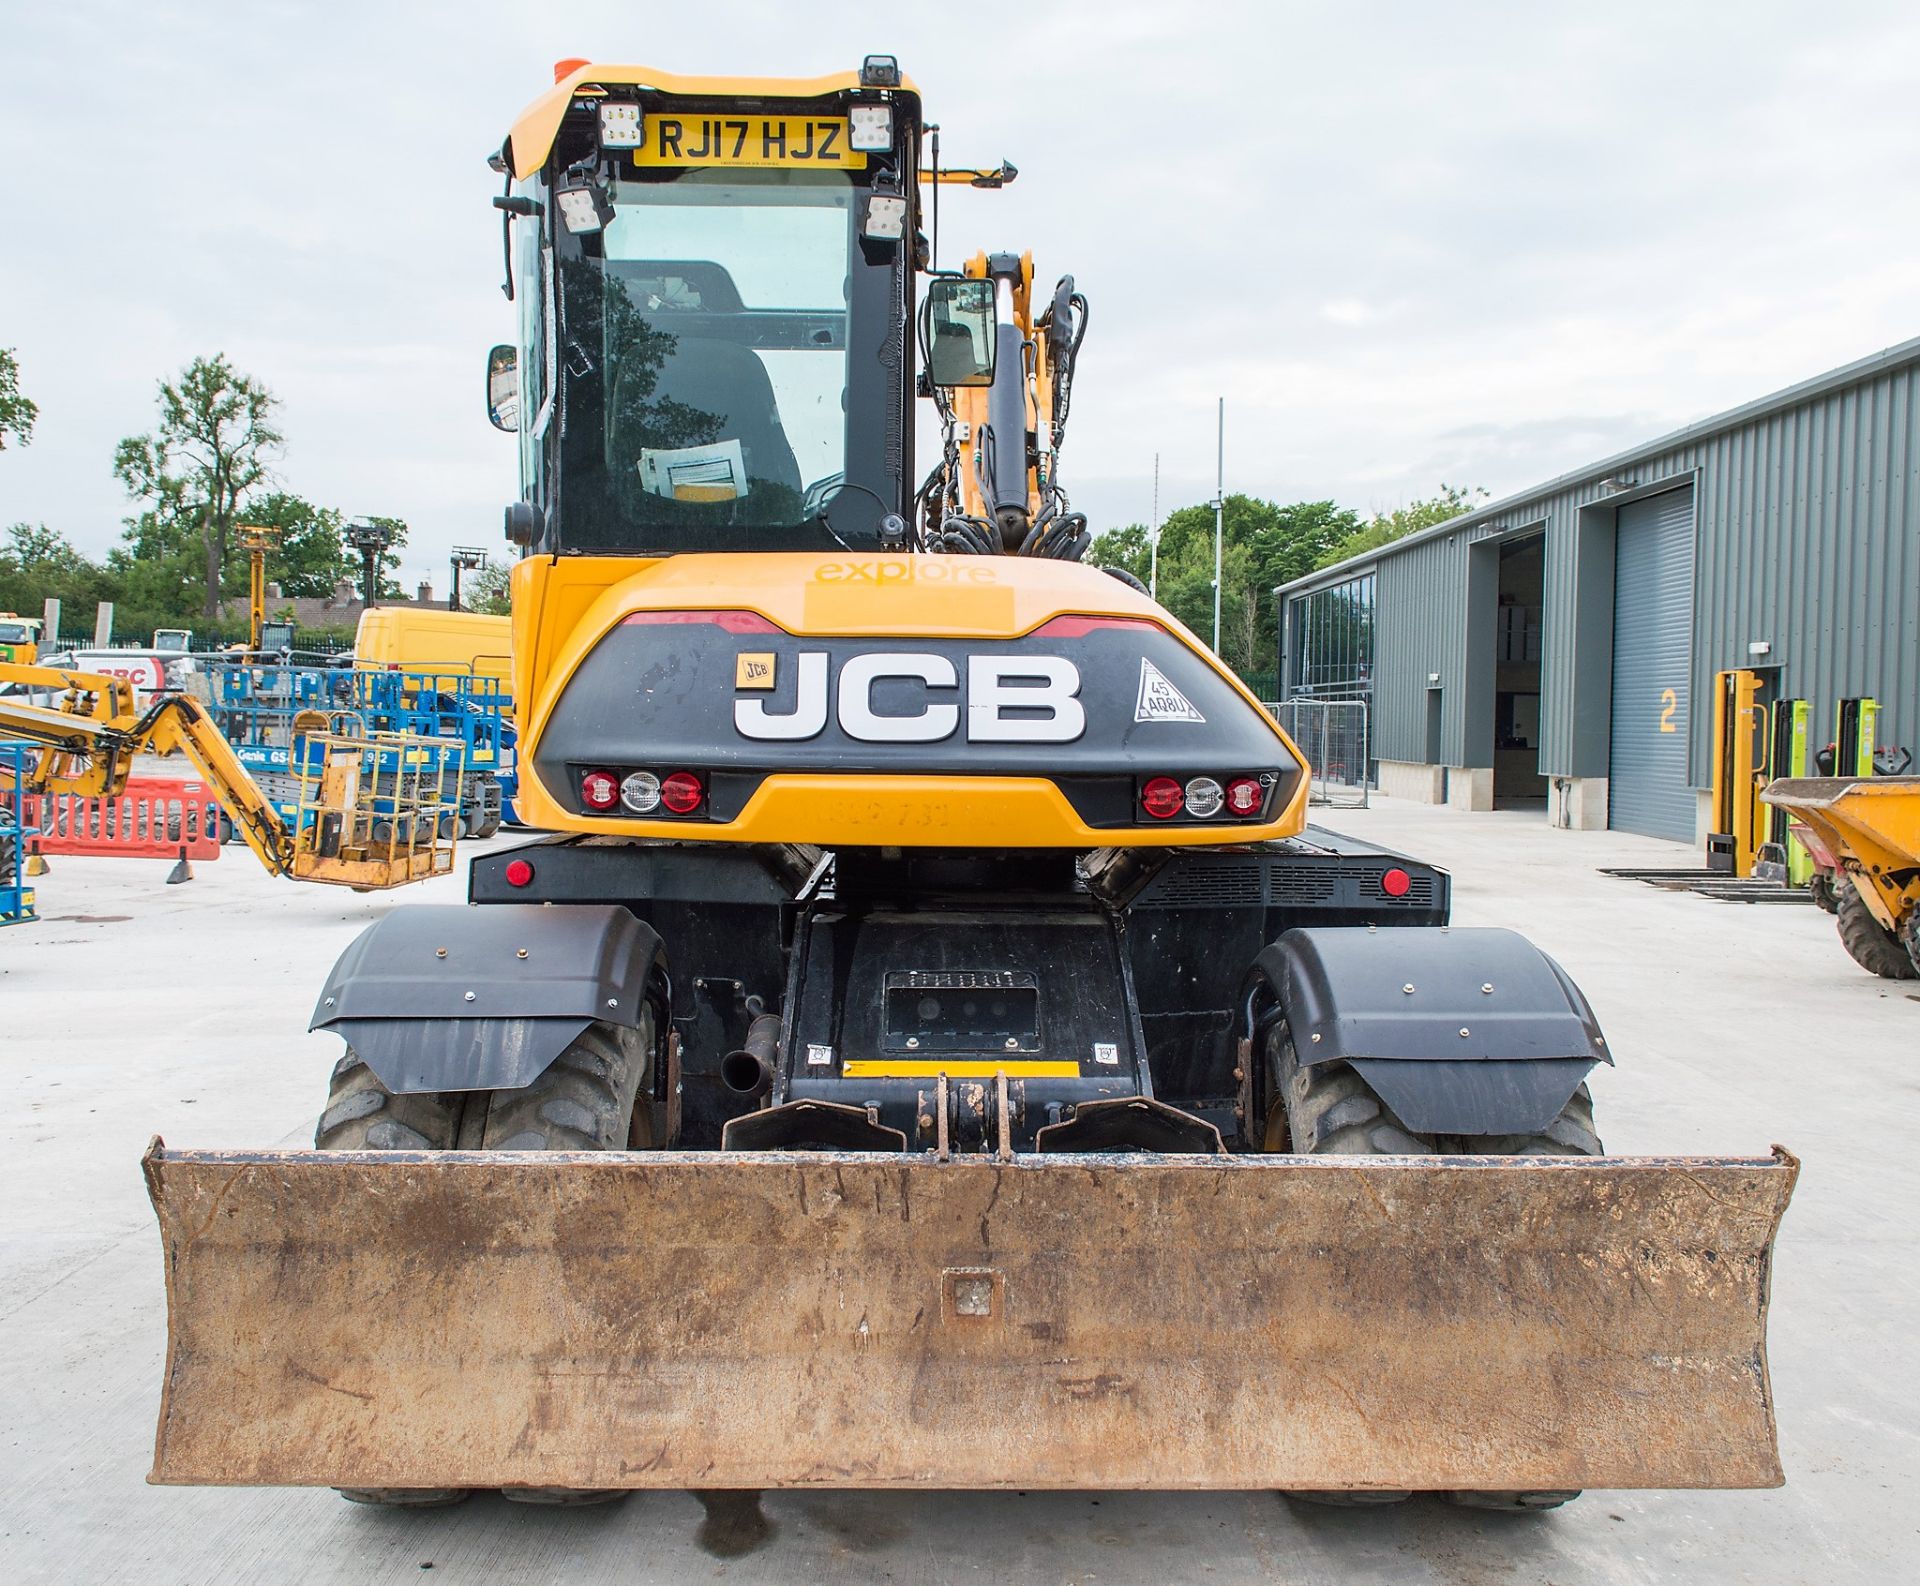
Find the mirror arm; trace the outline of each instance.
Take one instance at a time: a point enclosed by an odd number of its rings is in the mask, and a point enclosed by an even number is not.
[[[489,162],[499,161],[497,168],[503,170],[505,183],[503,193],[492,200],[494,206],[502,211],[503,269],[503,293],[510,303],[515,297],[512,275],[511,223],[514,216],[537,217],[541,208],[535,200],[511,195],[512,173],[502,150],[502,155],[495,155]]]

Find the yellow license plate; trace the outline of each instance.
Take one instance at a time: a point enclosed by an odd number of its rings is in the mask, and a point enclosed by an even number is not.
[[[644,146],[634,152],[634,164],[640,167],[714,166],[861,169],[867,165],[866,153],[848,148],[848,127],[845,118],[794,116],[702,116],[662,115],[648,118]]]

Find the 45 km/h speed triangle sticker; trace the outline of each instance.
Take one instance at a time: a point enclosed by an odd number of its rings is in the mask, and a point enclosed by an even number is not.
[[[1151,661],[1142,657],[1135,717],[1136,722],[1161,721],[1180,721],[1204,723],[1205,717],[1164,675]]]

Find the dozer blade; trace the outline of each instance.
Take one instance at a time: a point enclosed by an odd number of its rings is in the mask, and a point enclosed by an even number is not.
[[[1005,1162],[888,1155],[169,1152],[156,1140],[144,1163],[165,1244],[170,1353],[151,1480],[173,1483],[367,1486],[1571,1489],[1585,1487],[1757,1487],[1781,1483],[1763,1336],[1772,1242],[1798,1168],[1792,1159],[1556,1159],[1021,1156]]]

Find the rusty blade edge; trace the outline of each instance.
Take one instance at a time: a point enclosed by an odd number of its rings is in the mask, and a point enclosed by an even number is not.
[[[991,1153],[954,1157],[945,1167],[1118,1168],[1150,1162],[1157,1167],[1200,1172],[1264,1171],[1276,1167],[1324,1172],[1389,1171],[1408,1165],[1475,1172],[1580,1174],[1609,1173],[1622,1169],[1682,1171],[1720,1169],[1788,1172],[1797,1180],[1802,1162],[1793,1153],[1776,1143],[1765,1156],[1711,1155],[1639,1155],[1494,1157],[1446,1154],[1354,1157],[1271,1154],[1190,1155],[1123,1153],[1016,1153],[1009,1162],[996,1160]],[[582,1166],[617,1172],[639,1163],[711,1165],[724,1162],[750,1169],[762,1166],[815,1164],[826,1161],[866,1164],[933,1164],[933,1152],[641,1151],[320,1151],[309,1148],[257,1149],[171,1148],[155,1134],[141,1160],[150,1185],[154,1172],[176,1162],[239,1167],[305,1166],[326,1163],[397,1168],[422,1164],[531,1167]]]

